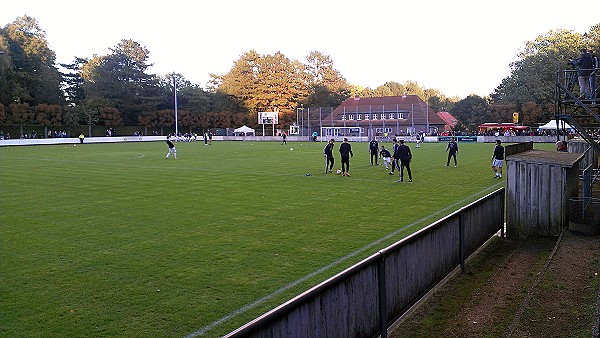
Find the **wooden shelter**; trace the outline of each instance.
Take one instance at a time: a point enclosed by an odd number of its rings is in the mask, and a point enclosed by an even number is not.
[[[507,156],[506,163],[507,186],[506,190],[507,230],[507,236],[558,236],[562,228],[568,226],[568,216],[569,198],[577,196],[579,187],[578,166],[584,154],[538,150],[529,150],[516,154]]]

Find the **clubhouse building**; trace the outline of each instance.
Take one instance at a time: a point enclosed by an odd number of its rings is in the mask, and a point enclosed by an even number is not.
[[[363,98],[357,97],[347,99],[330,114],[321,120],[321,134],[323,138],[336,137],[368,137],[387,138],[395,136],[404,136],[420,134],[434,134],[445,129],[446,123],[438,114],[429,111],[429,107],[422,99],[415,95],[404,95],[402,96],[370,97]]]

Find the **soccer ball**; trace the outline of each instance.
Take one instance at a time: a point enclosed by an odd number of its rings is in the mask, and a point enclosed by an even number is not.
[[[338,169],[336,172],[337,175],[338,173],[338,175],[342,173],[342,171]]]

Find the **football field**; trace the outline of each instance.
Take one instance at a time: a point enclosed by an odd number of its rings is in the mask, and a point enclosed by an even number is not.
[[[354,143],[349,177],[324,173],[323,143],[219,142],[206,146],[201,142],[176,144],[178,159],[166,158],[166,142],[5,147],[0,152],[0,337],[30,336],[57,337],[93,336],[150,337],[221,336],[411,233],[504,185],[504,180],[494,179],[490,164],[494,144],[459,143],[458,167],[446,166],[445,143],[411,146],[413,182],[398,183],[398,176],[389,176],[383,166],[369,166],[368,143]],[[339,141],[334,148],[335,170],[340,168]]]

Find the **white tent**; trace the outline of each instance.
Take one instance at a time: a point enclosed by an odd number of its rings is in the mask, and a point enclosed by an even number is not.
[[[247,136],[249,134],[255,135],[255,130],[251,128],[244,125],[243,126],[236,129],[234,129],[234,133],[238,134],[244,134],[244,136]]]
[[[545,124],[537,128],[540,129],[547,130],[552,129],[556,130],[557,128],[557,124],[556,120],[552,120]],[[568,129],[572,129],[574,128],[567,123],[563,121],[558,121],[558,125],[561,127],[559,128],[564,130]]]

